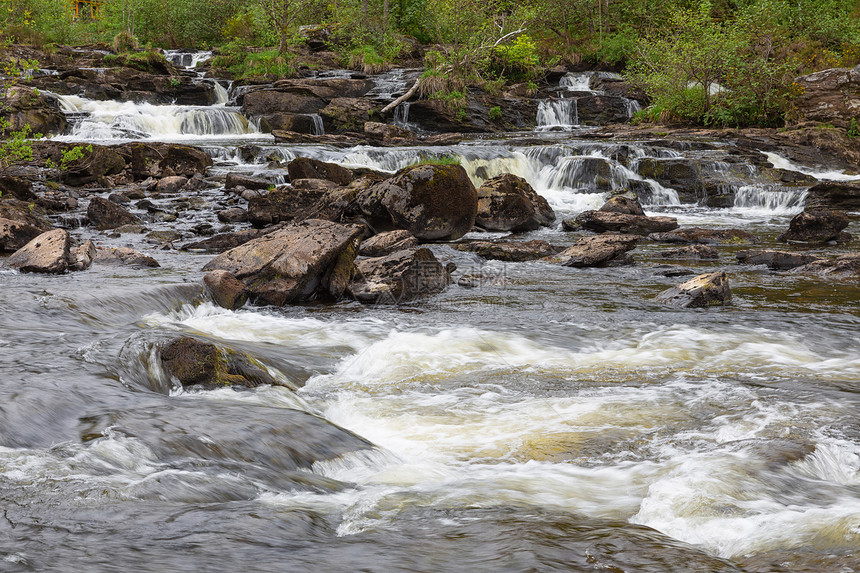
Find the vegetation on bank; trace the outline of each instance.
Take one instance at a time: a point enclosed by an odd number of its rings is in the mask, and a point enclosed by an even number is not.
[[[422,58],[425,71],[420,83],[420,95],[443,100],[454,109],[462,109],[469,90],[476,88],[498,93],[507,84],[520,83],[535,91],[549,66],[561,65],[620,70],[646,91],[653,104],[639,115],[638,121],[670,121],[717,126],[777,126],[792,118],[792,101],[800,94],[793,78],[815,70],[860,64],[860,4],[855,0],[656,0],[646,3],[636,0],[375,0],[171,0],[104,0],[96,13],[74,18],[68,0],[0,0],[0,38],[47,47],[52,43],[112,43],[117,64],[143,68],[152,65],[152,51],[137,52],[144,47],[216,48],[215,66],[236,78],[275,78],[293,75],[300,65],[315,65],[308,53],[326,51],[339,65],[375,74],[402,60]]]

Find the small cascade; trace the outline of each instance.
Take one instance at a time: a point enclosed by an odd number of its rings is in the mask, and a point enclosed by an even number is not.
[[[750,209],[770,211],[776,214],[793,214],[801,211],[804,206],[808,193],[808,189],[798,189],[788,188],[777,185],[749,185],[740,187],[735,191],[734,208],[741,209]]]
[[[229,99],[228,91],[216,80],[212,80],[213,85],[215,90],[216,100],[214,105],[226,105]]]
[[[819,180],[840,181],[855,181],[860,180],[860,175],[856,174],[846,174],[842,171],[832,170],[819,170],[797,165],[786,158],[776,153],[770,152],[762,152],[767,158],[774,168],[797,172],[813,177]]]
[[[403,102],[397,106],[394,110],[394,124],[399,127],[406,128],[408,127],[408,123],[410,106],[410,102]]]
[[[379,100],[385,102],[389,102],[407,91],[421,72],[421,70],[415,69],[395,69],[388,72],[376,75],[371,78],[374,83],[374,87],[366,94],[367,97]]]
[[[318,136],[325,135],[325,131],[323,122],[322,117],[318,114],[308,114],[313,123],[313,129],[312,134]]]
[[[571,91],[591,91],[591,82],[593,74],[588,72],[582,73],[575,73],[571,72],[564,75],[559,81],[559,87]]]
[[[196,71],[197,64],[211,58],[213,54],[211,51],[198,51],[190,52],[179,50],[166,50],[164,53],[166,59],[175,66],[184,68],[190,71]]]
[[[577,101],[573,98],[569,99],[543,100],[539,102],[536,121],[537,121],[537,131],[545,131],[553,129],[569,130],[579,125]]]

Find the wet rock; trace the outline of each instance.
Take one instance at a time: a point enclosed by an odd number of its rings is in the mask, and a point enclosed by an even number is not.
[[[0,175],[0,197],[12,197],[21,201],[30,202],[37,200],[37,196],[32,192],[32,183],[28,180],[17,177],[8,176],[4,175]]]
[[[850,253],[852,254],[843,255],[834,259],[819,259],[808,264],[796,268],[791,271],[794,273],[811,273],[826,276],[834,276],[840,278],[860,277],[860,253]]]
[[[67,122],[65,116],[60,110],[56,99],[31,88],[23,86],[12,86],[3,95],[3,111],[10,124],[9,131],[18,131],[29,125],[33,133],[39,133],[43,135],[60,134],[66,129]]]
[[[849,219],[844,212],[821,208],[808,208],[792,218],[787,231],[779,236],[777,240],[787,242],[822,243],[833,240],[838,240],[842,231],[849,225]]]
[[[450,274],[429,249],[420,248],[399,251],[385,256],[361,260],[356,263],[357,271],[354,280],[349,284],[348,291],[350,296],[361,302],[368,303],[393,304],[409,302],[437,294],[445,290],[452,281]]]
[[[836,126],[845,128],[849,127],[850,118],[855,117],[860,106],[860,66],[852,68],[833,68],[823,70],[797,78],[795,82],[801,86],[802,90],[800,95],[796,98],[795,105],[801,121],[813,121],[830,123]]]
[[[609,198],[598,211],[605,212],[618,213],[645,217],[645,213],[640,203],[636,199],[619,194]]]
[[[284,221],[298,222],[308,218],[321,218],[333,220],[339,220],[343,210],[351,203],[350,193],[345,191],[341,192],[338,184],[322,179],[300,179],[293,182],[292,186],[279,187],[249,200],[248,213],[251,224],[258,227],[275,224]]]
[[[80,271],[87,270],[92,264],[96,256],[97,251],[94,243],[90,239],[83,244],[71,250],[69,258],[69,270],[76,271]]]
[[[339,165],[305,157],[300,157],[291,161],[287,166],[288,173],[291,181],[302,179],[322,179],[330,181],[342,186],[348,185],[353,179],[353,175],[351,171]]]
[[[121,206],[101,197],[93,197],[91,200],[87,210],[87,216],[91,224],[100,230],[113,229],[125,225],[131,225],[140,223],[139,219]]]
[[[104,248],[98,248],[93,262],[98,264],[115,265],[140,266],[154,268],[161,266],[155,259],[128,247]]]
[[[308,114],[319,113],[330,102],[338,98],[360,98],[375,85],[371,80],[357,80],[341,78],[307,78],[305,79],[290,79],[277,81],[272,87],[250,92],[245,95],[242,110],[245,115],[252,116],[266,115],[276,113],[289,113]]]
[[[652,233],[671,231],[678,228],[677,219],[669,217],[651,217],[606,211],[586,211],[574,217],[574,223],[584,229],[600,233],[609,232],[617,232],[641,235],[648,235]]]
[[[758,265],[766,265],[770,268],[776,270],[785,270],[809,264],[821,258],[813,255],[798,253],[773,250],[744,250],[736,254],[739,263],[743,264]]]
[[[717,249],[711,246],[698,245],[691,245],[674,249],[670,249],[662,251],[658,254],[662,258],[667,258],[703,260],[719,259],[719,255]]]
[[[0,252],[14,252],[21,248],[44,232],[44,230],[40,228],[22,221],[16,221],[0,217]]]
[[[160,143],[148,143],[136,142],[118,147],[116,152],[122,155],[131,169],[132,174],[139,179],[164,175],[169,170],[172,174],[191,178],[196,174],[205,174],[207,168],[212,165],[212,158],[200,149],[185,145]]]
[[[543,259],[548,262],[574,267],[600,267],[618,264],[628,264],[633,261],[625,254],[634,248],[639,240],[639,236],[620,234],[602,235],[581,238],[572,246],[557,254]]]
[[[370,138],[390,142],[407,142],[416,138],[415,133],[410,130],[393,125],[379,122],[371,122],[369,121],[364,124],[363,132]]]
[[[664,291],[657,296],[657,300],[668,305],[681,308],[700,308],[725,304],[731,300],[731,293],[728,279],[725,272],[720,271],[697,276],[681,284]]]
[[[222,270],[214,270],[204,276],[203,280],[214,302],[220,306],[232,310],[234,310],[244,305],[248,298],[248,291],[244,284],[235,277],[232,273]]]
[[[70,240],[68,232],[62,229],[55,229],[39,235],[14,253],[5,261],[4,266],[8,268],[13,268],[25,273],[39,273],[56,274],[65,272],[69,268]]]
[[[653,233],[649,234],[648,238],[657,242],[680,243],[719,244],[743,244],[758,243],[759,239],[755,236],[745,231],[738,229],[708,229],[693,227],[691,228],[679,229],[667,232]]]
[[[392,177],[359,193],[355,204],[376,230],[406,229],[420,240],[454,240],[469,232],[474,224],[477,211],[477,193],[464,169],[459,165],[419,165],[402,169]]]
[[[179,246],[180,250],[195,251],[200,251],[210,253],[221,253],[260,237],[276,229],[270,228],[268,229],[249,229],[235,232],[221,233],[201,241],[196,241]]]
[[[141,234],[145,233],[149,231],[149,229],[143,225],[139,224],[129,224],[127,225],[123,225],[114,229],[114,232],[120,234]]]
[[[320,113],[328,130],[335,133],[354,132],[363,133],[365,123],[370,122],[380,123],[384,120],[380,113],[382,105],[368,99],[362,98],[340,97],[332,100]]]
[[[238,207],[234,207],[217,212],[217,217],[219,221],[226,223],[232,223],[245,222],[249,220],[248,211]]]
[[[171,243],[182,238],[182,233],[172,230],[161,230],[149,232],[146,237],[150,242],[154,242],[162,244],[167,243]]]
[[[809,197],[808,202],[810,205],[844,210],[860,210],[860,182],[821,182],[812,186],[808,191]]]
[[[160,179],[157,184],[155,190],[157,193],[166,194],[176,194],[189,182],[187,177],[176,175],[178,176],[167,176]]]
[[[203,271],[222,270],[229,271],[247,286],[252,300],[277,306],[324,297],[337,298],[339,289],[344,286],[342,278],[344,269],[350,271],[357,252],[358,239],[364,230],[360,228],[316,219],[288,226],[234,248],[220,255],[204,266]]]
[[[69,163],[62,175],[62,181],[68,185],[79,186],[98,181],[107,176],[119,174],[125,168],[126,163],[123,157],[113,149],[108,147],[88,145],[84,150],[81,158]]]
[[[414,248],[418,246],[418,241],[410,232],[403,230],[392,231],[381,233],[363,241],[360,246],[359,254],[368,257],[381,257],[399,251]]]
[[[257,177],[252,177],[241,174],[231,173],[226,176],[225,189],[232,190],[241,187],[251,190],[264,190],[268,189],[274,185],[272,181]]]
[[[317,129],[312,115],[295,113],[274,113],[260,116],[259,117],[261,131],[268,133],[275,131],[285,131],[306,134],[315,134]]]
[[[461,276],[457,281],[457,285],[464,288],[474,288],[498,286],[502,286],[509,283],[501,273],[468,273]]]
[[[545,199],[536,193],[526,179],[510,174],[504,174],[488,180],[477,189],[478,203],[475,225],[489,230],[512,231],[517,232],[535,230],[542,226],[550,226],[555,219],[555,214]]]
[[[629,105],[629,100],[624,97],[609,95],[590,95],[577,98],[577,114],[581,125],[605,125],[615,123],[625,123],[630,120]]]
[[[467,252],[472,252],[486,259],[510,262],[521,262],[535,260],[551,256],[561,250],[544,241],[538,239],[525,242],[501,241],[496,242],[490,241],[466,241],[449,244],[454,249]]]
[[[188,337],[179,337],[171,340],[163,345],[160,352],[161,362],[167,372],[178,380],[182,386],[194,386],[199,385],[210,388],[229,386],[255,387],[262,384],[283,385],[269,374],[262,365],[246,354],[220,348],[213,344]]]

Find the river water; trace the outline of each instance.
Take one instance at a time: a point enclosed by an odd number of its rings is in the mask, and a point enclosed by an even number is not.
[[[504,264],[433,244],[438,258],[456,263],[459,273],[483,273],[488,279],[480,288],[453,287],[432,299],[397,307],[339,303],[228,311],[214,306],[202,292],[200,268],[213,256],[158,248],[137,234],[111,238],[84,228],[73,233],[106,246],[130,245],[158,259],[161,269],[95,266],[86,272],[42,277],[0,270],[0,571],[222,571],[240,567],[255,571],[796,571],[845,573],[860,570],[860,287],[856,280],[831,280],[735,264],[736,245],[720,247],[719,261],[683,263],[697,272],[728,271],[734,296],[731,306],[683,311],[655,303],[656,294],[684,279],[663,276],[676,265],[660,257],[665,245],[644,243],[635,250],[636,266],[578,270],[540,262]],[[132,129],[79,131],[69,139],[108,142],[140,137],[201,144],[217,161],[212,174],[240,171],[277,178],[263,158],[304,156],[392,171],[426,155],[458,155],[475,183],[506,170],[525,177],[557,210],[559,226],[515,237],[569,245],[578,238],[560,230],[561,219],[600,205],[608,190],[635,182],[651,192],[647,212],[674,215],[683,226],[738,227],[758,234],[767,248],[802,207],[806,192],[753,184],[740,189],[733,207],[718,209],[679,204],[677,193],[637,174],[635,158],[713,155],[714,166],[732,149],[695,151],[648,142],[625,142],[635,160],[617,161],[613,145],[583,139],[581,131],[543,133],[540,146],[477,139],[450,148],[337,149],[326,146],[278,146],[240,119],[216,133],[155,119],[186,110],[73,101],[88,122],[128,126],[127,115],[147,116]],[[190,391],[177,388],[159,366],[158,345],[184,333],[252,354],[289,386],[245,390]],[[218,223],[206,207],[169,224],[150,220],[147,227],[185,232],[201,222]],[[200,192],[200,201],[214,207],[225,198],[221,188]],[[254,144],[256,158],[242,162],[237,147]],[[609,184],[589,165],[609,162]],[[771,156],[782,167],[815,172]],[[833,254],[847,251],[826,246],[810,251]]]

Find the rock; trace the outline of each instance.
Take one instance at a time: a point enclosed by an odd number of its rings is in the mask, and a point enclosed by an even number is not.
[[[339,97],[332,100],[320,113],[328,130],[334,133],[355,132],[363,133],[366,122],[382,123],[384,119],[380,113],[382,105],[365,98]]]
[[[489,230],[510,231],[517,232],[535,230],[542,226],[550,226],[555,219],[555,214],[545,199],[536,193],[526,179],[510,174],[504,174],[485,181],[477,190],[478,201],[475,225]]]
[[[601,267],[616,264],[629,264],[633,260],[624,255],[636,246],[639,237],[634,235],[610,234],[581,238],[572,246],[557,254],[544,258],[545,261],[573,267]]]
[[[211,253],[220,253],[246,243],[263,235],[274,230],[270,228],[265,230],[254,229],[250,229],[229,233],[218,234],[204,240],[185,244],[179,247],[180,250],[195,251],[201,251]]]
[[[662,185],[676,190],[682,203],[695,203],[702,199],[704,194],[703,187],[701,166],[696,161],[684,158],[644,158],[639,161],[638,172],[642,176],[656,181]]]
[[[114,265],[142,266],[155,268],[161,266],[156,260],[133,249],[126,247],[118,247],[116,248],[98,248],[93,262],[101,264]]]
[[[661,251],[658,255],[662,258],[691,259],[718,259],[719,255],[717,249],[711,246],[701,245],[697,244],[678,248]]]
[[[0,217],[0,252],[13,252],[21,248],[44,232],[41,228],[32,225],[25,222],[12,220]]]
[[[289,113],[308,114],[319,113],[330,102],[339,98],[360,98],[375,85],[371,80],[357,80],[341,78],[307,78],[303,79],[289,79],[277,81],[272,87],[249,92],[244,97],[242,112],[249,117],[277,113]]]
[[[72,186],[80,186],[90,183],[100,181],[103,177],[118,174],[125,168],[126,163],[123,157],[112,148],[101,146],[88,145],[84,148],[83,155],[80,159],[70,162],[62,174],[62,182]]]
[[[157,183],[155,191],[162,194],[174,194],[179,192],[188,182],[188,178],[187,177],[176,175],[178,176],[170,176],[162,177]]]
[[[349,285],[348,294],[360,302],[369,303],[394,304],[409,302],[437,294],[445,290],[452,281],[450,274],[439,262],[430,250],[425,248],[398,251],[386,256],[361,260],[356,263],[357,271],[355,278]]]
[[[32,183],[28,180],[10,176],[0,175],[0,197],[13,197],[19,200],[27,202],[37,201],[37,197],[32,190]]]
[[[344,268],[350,272],[357,252],[357,240],[363,232],[359,227],[342,225],[318,219],[312,219],[288,226],[234,248],[220,255],[204,266],[203,271],[225,270],[230,272],[247,286],[252,300],[277,306],[324,297],[338,297],[341,287],[345,288],[341,276]]]
[[[222,270],[214,270],[205,275],[203,279],[206,286],[215,303],[222,307],[232,310],[234,310],[244,305],[248,298],[248,292],[244,284],[235,277],[232,273]]]
[[[799,253],[771,250],[744,250],[736,254],[739,263],[743,264],[758,265],[766,265],[770,268],[776,270],[785,270],[809,264],[822,258],[812,255]]]
[[[252,190],[265,190],[274,186],[274,183],[268,180],[262,178],[254,177],[234,173],[230,173],[226,176],[225,189],[232,190],[240,186]]]
[[[841,278],[860,277],[860,253],[850,253],[852,254],[843,255],[834,259],[819,259],[801,267],[794,268],[791,272],[796,273],[813,273],[828,276],[835,276]]]
[[[849,127],[850,119],[857,116],[857,110],[860,106],[860,66],[852,68],[834,68],[822,70],[814,73],[796,78],[795,82],[801,87],[800,95],[795,99],[795,104],[800,121],[809,121],[826,122],[836,126],[845,128]]]
[[[3,107],[3,114],[10,122],[9,131],[18,131],[29,125],[33,133],[38,133],[43,135],[60,134],[66,129],[67,123],[65,116],[61,111],[55,97],[51,97],[34,89],[23,86],[14,86],[2,93]]]
[[[617,232],[641,235],[647,235],[651,233],[671,231],[678,228],[677,219],[669,217],[651,217],[599,210],[597,211],[586,211],[574,217],[574,223],[584,229],[600,233],[609,232]]]
[[[290,187],[279,187],[264,194],[250,199],[248,206],[248,216],[252,225],[259,227],[275,224],[284,221],[291,221],[298,222],[320,212],[327,206],[336,202],[340,195],[335,193],[338,188],[337,184],[323,179],[308,180],[300,179]],[[317,216],[317,218],[339,218],[333,215],[332,217],[323,217]]]
[[[560,249],[554,247],[545,241],[539,240],[533,240],[525,242],[501,241],[497,242],[487,241],[467,241],[449,244],[451,247],[457,250],[475,253],[486,259],[510,262],[521,262],[540,259],[556,254]]]
[[[356,205],[376,230],[406,229],[420,240],[454,240],[469,232],[473,226],[477,212],[477,193],[464,169],[459,165],[440,165],[428,164],[404,168],[392,177],[361,192],[356,199]]]
[[[245,222],[249,220],[249,216],[247,211],[239,207],[235,207],[216,212],[219,221],[226,223],[232,223]]]
[[[581,125],[604,125],[614,123],[627,123],[630,118],[629,100],[623,97],[608,95],[590,95],[577,97],[577,115]]]
[[[191,178],[196,174],[205,174],[206,169],[212,165],[212,158],[200,149],[185,145],[160,143],[148,143],[136,142],[130,144],[126,144],[117,148],[117,152],[124,156],[134,176],[141,179],[164,175],[168,170],[175,176],[182,176]]]
[[[287,166],[288,173],[291,181],[302,179],[323,179],[331,181],[339,185],[344,186],[348,185],[353,179],[353,175],[351,171],[339,165],[305,157],[298,157],[290,162]]]
[[[318,128],[313,115],[309,114],[289,113],[283,113],[280,112],[259,116],[260,126],[261,131],[268,133],[275,131],[285,131],[306,134],[317,134]]]
[[[360,246],[359,254],[368,257],[381,257],[402,250],[411,249],[418,246],[418,241],[410,232],[403,230],[392,231],[381,233],[363,241]]]
[[[725,304],[731,300],[731,293],[728,279],[725,272],[720,271],[697,276],[675,287],[665,290],[657,296],[657,300],[668,305],[681,308],[699,308]]]
[[[720,229],[718,230],[693,227],[691,228],[679,229],[667,232],[653,233],[648,235],[649,239],[657,242],[680,243],[721,244],[743,244],[758,243],[759,239],[755,236],[745,231],[738,229]]]
[[[808,208],[792,218],[789,224],[789,229],[778,237],[777,240],[787,242],[822,243],[839,239],[841,232],[849,225],[849,219],[844,212],[821,208]]]
[[[609,198],[599,210],[602,212],[608,212],[639,216],[645,216],[645,212],[637,200],[623,195],[616,195]]]
[[[819,182],[811,187],[808,192],[809,196],[808,205],[825,207],[833,209],[850,210],[856,211],[860,209],[860,182]]]
[[[62,273],[69,269],[70,239],[68,232],[62,229],[55,229],[41,234],[11,255],[4,263],[4,267],[16,269],[25,273],[42,273],[55,274]]]
[[[410,130],[393,125],[379,122],[371,122],[369,121],[364,124],[364,133],[370,138],[385,141],[395,141],[412,140],[416,138],[415,133]]]
[[[488,286],[502,286],[509,283],[501,273],[494,274],[484,273],[469,273],[461,276],[457,281],[458,286],[466,288],[476,288]]]
[[[100,230],[112,229],[120,226],[140,223],[139,219],[121,206],[101,197],[93,197],[90,201],[87,211],[87,216],[91,224]]]
[[[83,244],[71,250],[69,258],[69,270],[76,271],[80,271],[87,270],[93,262],[96,256],[96,247],[92,240],[88,240]]]
[[[162,244],[167,243],[171,243],[182,238],[182,233],[177,231],[167,229],[169,230],[160,230],[147,233],[146,238],[151,242],[156,242]]]
[[[199,385],[209,388],[232,386],[256,387],[262,384],[284,385],[268,373],[263,366],[246,354],[220,348],[213,344],[188,337],[179,337],[171,340],[161,347],[161,362],[167,372],[178,380],[182,386],[192,386]]]

